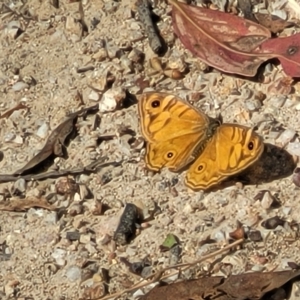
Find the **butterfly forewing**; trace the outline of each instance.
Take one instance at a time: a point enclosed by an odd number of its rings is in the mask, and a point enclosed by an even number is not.
[[[205,135],[205,129],[209,126],[210,118],[186,102],[172,95],[165,93],[145,93],[138,104],[141,121],[141,127],[144,137],[149,141],[164,141],[187,134],[194,132],[196,132],[200,138]]]
[[[139,113],[141,120],[141,129],[144,137],[148,144],[147,148],[146,161],[148,167],[153,170],[158,170],[165,166],[174,171],[178,171],[195,159],[195,154],[202,150],[202,146],[211,135],[216,126],[217,122],[196,109],[191,105],[177,97],[164,93],[146,93],[138,103]]]

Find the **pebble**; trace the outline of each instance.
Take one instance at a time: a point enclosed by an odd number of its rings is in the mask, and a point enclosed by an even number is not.
[[[287,20],[287,13],[283,10],[274,10],[273,12],[272,10],[272,15],[275,16],[276,16],[281,19],[283,20]]]
[[[19,145],[23,144],[23,138],[19,135],[17,135],[13,140],[12,142],[16,144],[21,144]]]
[[[261,107],[262,106],[260,101],[255,99],[253,100],[249,100],[245,101],[245,107],[250,111],[258,111]]]
[[[287,146],[286,150],[291,154],[293,155],[300,156],[300,143],[298,142],[292,142],[294,143],[289,143]]]
[[[284,104],[286,100],[286,96],[280,95],[282,96],[274,96],[268,101],[268,105],[275,106],[273,107],[279,108],[284,105]]]
[[[57,212],[53,211],[48,213],[47,213],[45,217],[45,222],[49,223],[50,224],[56,224],[58,219]]]
[[[266,210],[270,208],[272,204],[274,199],[273,198],[271,194],[269,193],[271,192],[267,192],[265,193],[264,194],[264,195],[261,201],[261,204],[262,208],[266,209]]]
[[[125,98],[126,96],[125,91],[121,88],[116,88],[108,90],[104,93],[102,98],[99,104],[99,111],[102,112],[110,112],[116,110],[116,109],[122,102]]]
[[[74,282],[80,279],[81,277],[81,273],[82,273],[81,269],[77,266],[72,266],[68,268],[66,272],[66,277],[67,277],[69,281]]]
[[[4,142],[10,142],[14,140],[16,136],[14,133],[10,132],[6,134],[5,134],[4,138]]]
[[[288,144],[294,137],[296,133],[297,132],[293,129],[286,129],[279,137],[278,139],[277,137],[276,143],[281,145],[284,146]]]
[[[80,236],[80,240],[79,238],[80,243],[85,244],[89,243],[91,239],[90,235],[88,234],[81,234]]]
[[[29,85],[21,81],[17,82],[12,86],[12,89],[16,92],[18,92],[24,89],[28,89],[29,87]]]
[[[10,22],[6,25],[5,32],[5,34],[11,38],[15,39],[16,38],[21,25],[19,21],[16,21],[14,20]]]
[[[80,22],[76,21],[73,17],[69,16],[66,18],[65,29],[69,39],[74,43],[80,41],[82,36],[82,26]]]
[[[261,265],[255,265],[250,269],[254,272],[262,272],[265,268],[265,266]]]
[[[24,193],[26,189],[26,182],[24,178],[22,178],[18,179],[14,184],[14,187],[15,191],[20,191],[18,192]]]
[[[90,99],[88,100],[94,101],[98,101],[100,97],[98,93],[96,91],[92,90],[89,94],[88,98]]]
[[[106,46],[107,53],[109,58],[111,58],[111,59],[116,57],[117,55],[117,53],[119,49],[114,42],[115,41],[107,41]]]
[[[67,251],[63,249],[57,248],[56,248],[53,252],[51,256],[55,259],[56,263],[60,266],[64,266],[65,264],[65,259],[64,259],[67,253]]]
[[[36,135],[43,139],[46,138],[46,137],[48,134],[49,129],[49,125],[47,123],[43,123],[38,129]]]
[[[282,209],[283,214],[288,215],[290,214],[292,208],[288,206],[284,206]]]

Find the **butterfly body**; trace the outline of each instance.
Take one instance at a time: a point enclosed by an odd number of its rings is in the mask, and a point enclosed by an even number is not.
[[[193,189],[207,189],[221,182],[230,176],[236,174],[245,169],[252,164],[259,158],[263,151],[264,145],[261,138],[250,128],[235,124],[222,124],[218,121],[209,117],[188,103],[173,95],[165,93],[145,93],[138,104],[139,113],[141,120],[141,127],[142,133],[147,142],[146,154],[145,159],[148,168],[152,170],[157,171],[164,167],[168,168],[172,171],[177,171],[189,165],[185,181],[188,186]]]

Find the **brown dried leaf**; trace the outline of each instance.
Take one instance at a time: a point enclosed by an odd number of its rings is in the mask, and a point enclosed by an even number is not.
[[[47,209],[52,211],[53,210],[58,209],[54,206],[50,205],[46,199],[45,198],[27,197],[29,198],[22,199],[14,198],[9,201],[4,203],[0,203],[0,211],[13,211],[17,212],[26,211],[31,208],[35,207]]]
[[[64,156],[63,146],[65,140],[74,129],[74,124],[76,121],[78,116],[88,112],[93,111],[98,109],[98,105],[91,107],[85,108],[71,114],[61,123],[54,129],[48,138],[46,143],[41,151],[35,156],[26,164],[21,169],[17,170],[14,174],[19,175],[26,173],[47,159],[50,155],[54,154],[58,156]]]
[[[254,15],[259,24],[269,29],[271,32],[276,33],[280,32],[286,28],[291,26],[295,24],[294,23],[288,22],[274,15],[258,13],[254,14]]]
[[[22,103],[18,103],[17,105],[3,113],[0,117],[0,119],[5,118],[9,118],[14,111],[22,109],[28,109],[26,110],[30,109],[25,105]]]
[[[150,300],[154,299],[159,300],[163,300],[208,299],[250,299],[259,299],[265,295],[266,293],[279,288],[292,279],[300,275],[300,270],[296,271],[284,271],[278,272],[254,273],[250,273],[235,275],[225,278],[220,276],[214,277],[207,277],[194,280],[183,281],[164,286],[157,286],[142,298],[142,300]]]
[[[84,299],[88,300],[89,299],[99,299],[99,298],[104,296],[106,292],[104,283],[101,282],[97,282],[92,285],[93,286],[87,287],[85,289],[83,295]]]

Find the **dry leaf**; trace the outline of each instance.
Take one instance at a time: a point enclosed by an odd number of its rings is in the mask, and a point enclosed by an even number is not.
[[[0,203],[0,211],[13,211],[17,212],[26,211],[31,208],[35,207],[42,208],[50,210],[55,210],[56,208],[48,203],[48,202],[45,198],[41,198],[32,197],[23,199],[14,198],[9,201],[4,203]]]
[[[257,20],[259,24],[269,29],[271,32],[276,33],[280,32],[286,28],[287,27],[294,25],[292,22],[288,22],[278,17],[278,16],[267,14],[256,13],[254,15]]]
[[[30,109],[25,105],[22,103],[18,103],[17,105],[3,113],[0,117],[0,119],[5,118],[9,118],[12,114],[14,111],[22,109],[28,109],[26,110]]]
[[[78,116],[85,113],[92,111],[97,110],[98,105],[85,108],[71,114],[61,123],[54,129],[48,138],[46,143],[40,152],[35,156],[26,164],[21,169],[17,170],[14,174],[19,175],[26,173],[41,163],[54,153],[55,155],[60,156],[64,155],[63,145],[65,140],[74,129],[74,124],[76,121]]]
[[[178,282],[164,286],[156,286],[140,300],[170,300],[207,299],[218,299],[222,300],[229,299],[246,299],[250,300],[259,299],[269,292],[279,288],[294,278],[300,275],[300,270],[296,271],[284,271],[278,272],[254,273],[250,273],[235,275],[225,278],[220,276],[214,277],[206,277],[195,280],[191,280]]]
[[[288,37],[280,38],[271,38],[271,32],[266,28],[253,22],[231,14],[226,13],[184,4],[173,0],[168,0],[173,6],[172,11],[172,15],[174,31],[185,47],[200,58],[209,65],[228,73],[232,73],[247,76],[254,76],[259,66],[264,62],[272,58],[277,58],[279,59],[286,74],[292,77],[300,77],[300,54],[298,50],[300,46],[300,33]]]

